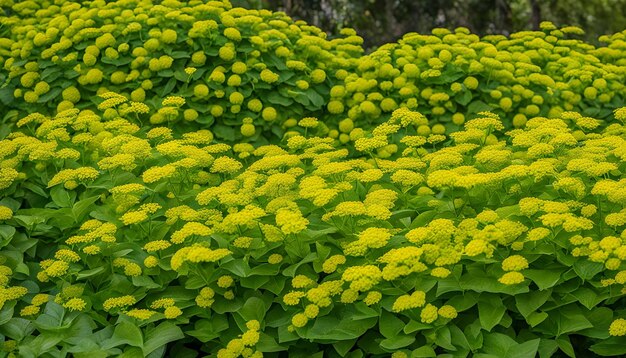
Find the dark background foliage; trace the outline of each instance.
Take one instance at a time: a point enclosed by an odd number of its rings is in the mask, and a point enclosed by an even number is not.
[[[586,40],[593,42],[601,35],[618,32],[626,29],[626,0],[232,0],[233,5],[251,8],[261,8],[284,11],[295,19],[302,19],[332,34],[343,27],[354,27],[365,40],[365,46],[369,49],[388,42],[392,42],[409,32],[429,33],[432,28],[441,27],[452,29],[459,26],[468,27],[471,31],[480,35],[493,34],[509,34],[516,31],[537,29],[541,21],[552,21],[558,26],[573,25],[582,27],[586,32]]]

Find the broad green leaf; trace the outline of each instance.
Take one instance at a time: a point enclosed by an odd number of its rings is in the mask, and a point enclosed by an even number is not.
[[[540,307],[550,298],[551,294],[551,290],[544,290],[542,291],[532,291],[528,293],[516,295],[515,298],[516,306],[522,315],[522,316],[526,317],[530,314],[535,311]]]
[[[184,334],[180,328],[174,324],[166,321],[160,324],[152,330],[147,332],[143,346],[143,351],[144,355],[147,355],[154,351],[158,348],[171,342],[184,338]]]
[[[548,313],[544,312],[531,312],[526,318],[527,323],[532,327],[536,326],[542,322],[547,318],[549,317]]]
[[[68,191],[61,185],[56,185],[50,190],[50,194],[53,202],[60,208],[67,208],[72,206],[73,202],[72,197]]]
[[[135,325],[131,323],[123,321],[116,326],[113,335],[109,341],[105,342],[104,347],[116,347],[125,344],[141,348],[143,345],[143,338],[141,330]]]
[[[262,322],[264,317],[267,310],[266,306],[264,301],[256,297],[250,297],[241,308],[237,313],[246,321],[255,320]]]
[[[21,341],[25,337],[31,334],[34,328],[30,321],[25,319],[21,318],[14,317],[9,320],[0,326],[0,334],[10,338],[17,341]]]
[[[405,323],[395,315],[383,310],[380,317],[379,322],[379,330],[382,335],[387,338],[391,338],[396,336],[405,327]]]
[[[594,262],[590,261],[586,259],[581,259],[574,263],[574,269],[577,274],[584,280],[590,280],[596,275],[604,270],[604,266],[602,263]]]
[[[544,290],[554,286],[558,283],[564,270],[551,270],[543,269],[541,270],[529,269],[524,271],[524,275],[529,278],[538,286],[540,290]]]
[[[377,318],[363,319],[364,320],[353,321],[348,318],[340,320],[335,317],[325,316],[323,317],[318,317],[312,327],[305,333],[303,337],[309,339],[330,340],[334,341],[355,339],[361,336],[370,328],[377,324]]]
[[[502,302],[500,296],[494,295],[483,295],[479,298],[478,305],[479,319],[481,323],[482,328],[489,331],[499,323],[504,315],[506,309]]]
[[[506,358],[531,358],[536,357],[540,342],[540,338],[537,338],[517,345],[507,352]]]
[[[99,274],[105,271],[105,267],[101,266],[93,269],[87,270],[82,271],[76,274],[76,279],[79,280],[91,277]]]
[[[444,326],[436,330],[436,337],[434,343],[438,345],[438,346],[450,351],[455,351],[458,349],[453,345],[452,340],[452,338],[451,333],[448,327]]]
[[[557,315],[558,335],[562,335],[567,333],[576,332],[585,329],[593,327],[590,321],[584,316],[582,309],[577,306],[572,304],[561,308],[555,313]]]
[[[556,341],[555,340],[547,339],[541,339],[539,345],[538,349],[539,357],[542,358],[549,358],[553,356],[554,354],[558,349],[558,345]]]
[[[557,337],[556,341],[559,348],[562,351],[570,357],[575,358],[576,354],[568,336]]]
[[[387,338],[381,341],[380,344],[381,347],[388,350],[397,350],[408,346],[413,343],[416,339],[414,335],[407,335],[401,334],[393,337]]]
[[[185,334],[194,337],[202,342],[208,342],[220,336],[220,333],[229,328],[228,320],[222,315],[214,315],[209,319],[201,319],[196,322],[194,326],[194,330],[186,331]]]
[[[416,349],[412,351],[410,357],[413,358],[433,358],[437,356],[437,355],[433,348],[429,346],[423,346],[421,347]]]
[[[600,356],[612,356],[610,357],[625,356],[626,354],[626,337],[611,337],[605,340],[599,342],[591,346],[589,349],[593,352]]]
[[[74,204],[72,208],[72,213],[76,222],[81,221],[88,212],[93,209],[93,205],[99,198],[99,196],[94,196],[79,201]]]
[[[338,352],[340,356],[344,357],[348,352],[354,346],[356,342],[356,340],[346,340],[344,341],[340,341],[332,344],[334,349]]]

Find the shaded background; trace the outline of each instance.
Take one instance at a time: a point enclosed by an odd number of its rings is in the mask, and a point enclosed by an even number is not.
[[[626,27],[626,0],[232,0],[233,6],[284,11],[295,19],[301,19],[321,28],[329,33],[335,33],[343,27],[353,27],[365,41],[365,47],[370,50],[378,45],[395,41],[407,32],[430,33],[431,29],[438,27],[453,29],[459,26],[468,27],[471,31],[480,35],[493,34],[502,34],[507,35],[512,32],[538,28],[540,21],[552,21],[558,26],[573,25],[582,27],[586,32],[585,39],[596,44],[598,36],[623,31]]]

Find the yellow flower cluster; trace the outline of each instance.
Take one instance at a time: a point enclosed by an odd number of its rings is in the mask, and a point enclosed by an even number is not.
[[[226,348],[220,349],[217,353],[217,357],[221,358],[236,357],[243,356],[241,357],[259,358],[263,357],[263,353],[260,351],[256,351],[252,348],[259,342],[261,326],[258,320],[253,320],[246,322],[247,330],[237,337],[231,340],[226,344]]]

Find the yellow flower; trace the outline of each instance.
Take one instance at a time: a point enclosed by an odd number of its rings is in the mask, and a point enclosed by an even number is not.
[[[126,315],[133,318],[141,320],[146,320],[150,319],[153,315],[157,313],[157,312],[146,309],[132,309],[128,311],[127,310]]]
[[[292,317],[292,321],[291,321],[293,325],[294,326],[298,328],[304,327],[307,323],[308,321],[308,319],[306,315],[302,313],[298,313]]]
[[[128,295],[124,295],[126,296],[114,297],[110,298],[104,301],[103,306],[103,307],[105,311],[109,311],[115,308],[120,308],[133,305],[137,302],[134,296]]]
[[[175,306],[169,306],[171,307],[167,307],[164,312],[165,318],[169,319],[173,319],[179,317],[183,313],[181,309]]]
[[[370,291],[363,300],[366,305],[370,306],[379,302],[382,297],[382,295],[380,292],[376,291]]]
[[[523,282],[525,278],[524,277],[520,272],[512,271],[513,272],[508,272],[504,274],[501,278],[498,279],[499,282],[506,285],[513,285],[518,284]]]
[[[20,312],[20,316],[24,317],[31,316],[38,314],[40,311],[40,307],[39,307],[35,305],[28,305],[30,306],[25,306]]]
[[[502,261],[502,269],[505,271],[519,271],[528,268],[528,261],[523,257],[519,255],[514,255],[509,257]]]
[[[425,300],[426,296],[423,291],[415,291],[409,295],[403,295],[397,298],[394,303],[392,309],[395,312],[399,312],[416,308],[421,307],[425,305]]]
[[[448,305],[444,305],[438,309],[438,315],[444,318],[451,319],[456,318],[458,314],[456,309],[452,306]]]
[[[622,336],[626,335],[626,319],[620,318],[618,318],[612,322],[609,328],[609,334],[612,336]]]
[[[230,287],[233,283],[234,281],[232,277],[228,275],[223,275],[225,276],[221,276],[218,278],[217,285],[222,288],[226,288]]]
[[[420,318],[422,323],[426,323],[428,324],[434,322],[438,317],[438,311],[437,307],[431,304],[427,304],[422,310],[420,314]]]
[[[83,299],[79,298],[71,298],[71,299],[64,303],[63,306],[71,311],[80,311],[84,310],[86,306],[86,302]]]
[[[7,220],[11,219],[13,215],[13,211],[9,208],[5,206],[0,205],[0,220]]]

